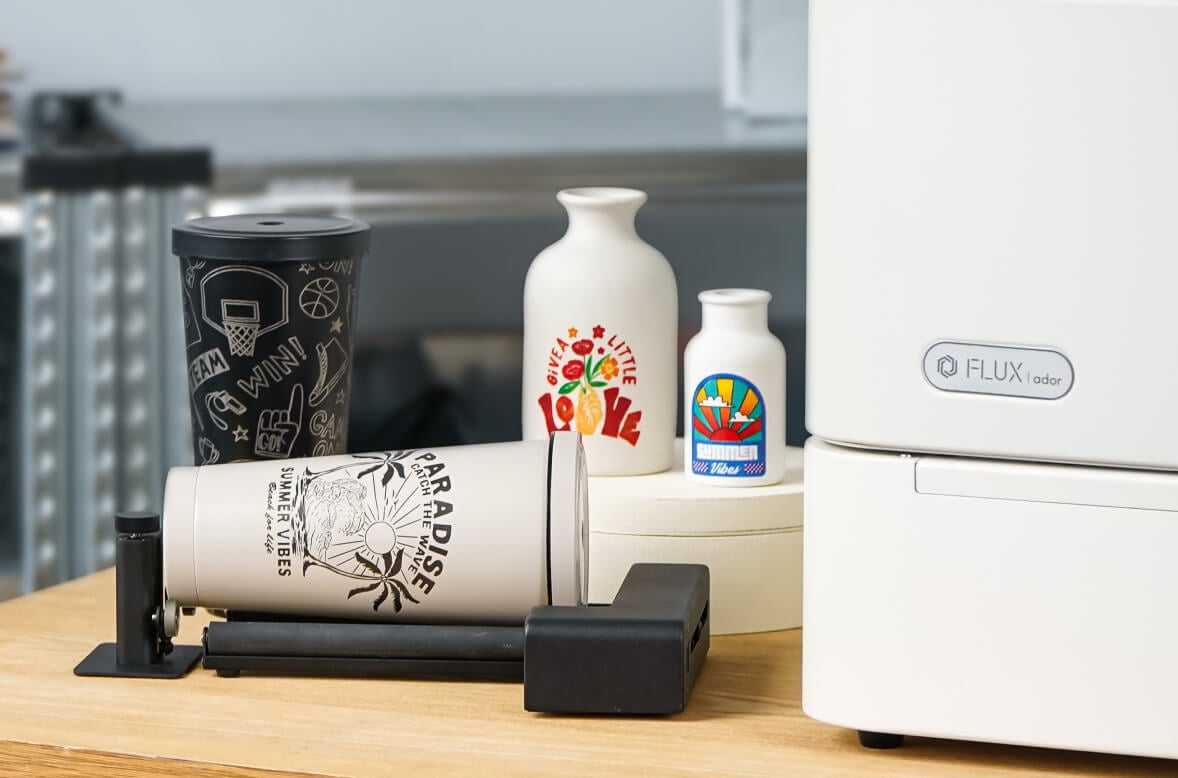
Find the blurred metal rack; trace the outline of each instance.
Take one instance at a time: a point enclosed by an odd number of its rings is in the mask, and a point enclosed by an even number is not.
[[[191,460],[182,322],[180,318],[178,266],[168,251],[170,223],[203,211],[212,170],[207,149],[156,148],[121,128],[110,112],[119,97],[111,93],[45,93],[33,97],[25,134],[30,146],[22,157],[23,251],[21,274],[18,440],[15,460],[19,478],[22,590],[36,589],[110,565],[114,560],[113,515],[116,509],[159,509],[166,467]],[[184,409],[183,419],[164,409]]]

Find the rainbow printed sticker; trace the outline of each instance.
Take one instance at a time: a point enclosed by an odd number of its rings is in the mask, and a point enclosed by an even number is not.
[[[705,379],[698,385],[692,402],[691,461],[692,472],[697,475],[734,478],[758,477],[765,474],[764,402],[761,393],[753,384],[738,376],[727,374],[715,374]]]

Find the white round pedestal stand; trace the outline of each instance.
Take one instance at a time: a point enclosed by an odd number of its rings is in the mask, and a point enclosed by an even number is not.
[[[770,486],[735,489],[697,484],[685,479],[682,469],[682,440],[676,441],[675,467],[665,473],[628,477],[592,477],[589,484],[590,550],[589,602],[610,603],[631,565],[638,562],[705,563],[711,572],[711,634],[747,633],[793,628],[801,625],[801,594],[803,509],[802,448],[787,448],[787,474],[782,482]]]

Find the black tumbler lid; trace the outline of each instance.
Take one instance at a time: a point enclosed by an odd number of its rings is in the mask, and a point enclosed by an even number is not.
[[[160,514],[152,512],[124,511],[115,514],[115,528],[117,533],[128,534],[147,534],[160,531],[161,527]]]
[[[362,221],[342,217],[281,214],[244,214],[193,219],[172,227],[172,253],[184,257],[269,262],[324,260],[360,257],[367,253],[370,242],[370,226]]]

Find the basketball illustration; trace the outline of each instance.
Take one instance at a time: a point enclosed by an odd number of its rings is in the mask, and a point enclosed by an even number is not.
[[[324,319],[334,314],[338,307],[340,296],[340,290],[336,281],[329,277],[320,277],[310,281],[302,290],[299,297],[299,305],[304,314],[313,319]]]

